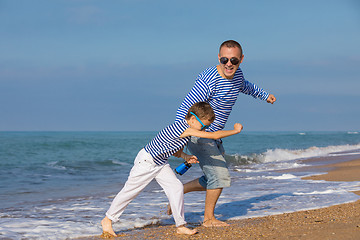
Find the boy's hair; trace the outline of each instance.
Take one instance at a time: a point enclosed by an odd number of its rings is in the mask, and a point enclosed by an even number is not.
[[[224,42],[220,45],[219,51],[220,53],[221,48],[224,47],[232,48],[236,47],[240,49],[241,57],[243,54],[242,48],[241,46],[237,41],[233,40],[228,40]]]
[[[200,119],[205,119],[211,122],[212,123],[215,119],[215,114],[210,104],[206,102],[198,102],[194,104],[193,104],[188,111],[187,115],[186,115],[185,119],[188,120],[193,116],[190,112],[192,112]]]

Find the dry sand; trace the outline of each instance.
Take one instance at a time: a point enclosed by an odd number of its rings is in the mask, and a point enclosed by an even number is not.
[[[360,239],[360,200],[352,203],[342,204],[320,209],[296,212],[257,218],[253,218],[235,221],[226,221],[231,225],[228,227],[219,227],[207,228],[203,227],[199,224],[193,226],[200,232],[192,236],[183,236],[175,234],[176,230],[175,226],[154,226],[124,233],[120,233],[116,239],[245,239],[274,239],[281,240],[285,239],[336,240]],[[356,160],[323,166],[331,170],[326,174],[304,178],[305,180],[310,179],[332,181],[360,181],[360,159]],[[100,239],[100,236],[94,236],[86,239]],[[360,195],[360,191],[355,193]]]

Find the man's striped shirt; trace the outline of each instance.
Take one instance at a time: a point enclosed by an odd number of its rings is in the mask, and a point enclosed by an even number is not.
[[[154,161],[157,165],[161,165],[167,163],[167,159],[175,153],[186,145],[190,138],[191,137],[180,138],[180,136],[186,129],[190,127],[185,119],[176,122],[168,126],[162,130],[144,147],[145,151],[149,153],[153,157]]]
[[[225,79],[218,73],[216,65],[207,69],[200,74],[196,80],[195,84],[178,109],[176,117],[176,122],[184,119],[189,109],[194,103],[203,101],[209,103],[213,109],[216,117],[214,121],[210,126],[207,131],[216,131],[221,130],[224,128],[232,109],[237,99],[238,94],[241,92],[248,95],[265,100],[268,98],[269,94],[254,84],[246,81],[240,68],[238,68],[234,75],[233,79]]]

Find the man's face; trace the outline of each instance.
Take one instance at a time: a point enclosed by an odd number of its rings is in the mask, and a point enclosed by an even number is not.
[[[236,47],[232,47],[230,48],[226,47],[222,47],[220,50],[219,55],[220,70],[221,70],[223,76],[228,79],[232,79],[234,77],[235,73],[243,59],[243,55],[241,55],[240,49]],[[228,60],[225,64],[221,63],[221,58],[227,58]],[[238,61],[238,62],[235,66],[230,59],[236,60],[234,59],[235,57]]]

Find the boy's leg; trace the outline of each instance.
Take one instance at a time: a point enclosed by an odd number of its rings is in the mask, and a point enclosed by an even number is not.
[[[197,233],[197,230],[193,229],[193,230],[185,227],[186,222],[184,218],[184,194],[183,185],[180,180],[176,177],[169,164],[166,164],[155,178],[159,184],[164,190],[169,200],[172,211],[173,216],[177,229],[177,234],[184,234],[191,235]]]
[[[155,177],[158,173],[160,168],[156,165],[144,150],[141,150],[138,154],[134,162],[134,165],[130,172],[128,179],[121,191],[118,193],[112,202],[110,207],[106,213],[106,218],[104,218],[102,222],[103,230],[112,234],[113,230],[109,228],[107,218],[112,222],[117,221],[127,206]]]
[[[169,200],[172,211],[173,216],[177,227],[186,224],[184,217],[184,200],[183,185],[180,180],[176,177],[169,164],[166,164],[155,178],[159,185],[164,189],[165,193]]]
[[[112,227],[112,222],[109,218],[105,216],[102,220],[101,223],[103,231],[103,234],[107,233],[111,235],[116,237],[117,236]]]

